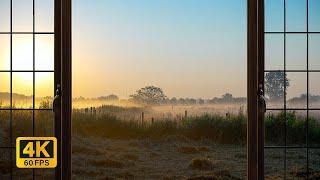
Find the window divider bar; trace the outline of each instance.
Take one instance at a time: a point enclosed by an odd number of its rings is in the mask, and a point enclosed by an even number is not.
[[[12,35],[13,29],[13,17],[12,19],[13,12],[12,14],[13,8],[13,0],[10,0],[10,72],[11,70],[10,75],[10,145],[13,146],[14,146],[13,141],[13,134],[12,130],[13,126],[12,119],[13,114],[12,111],[13,104],[12,97],[12,68],[12,61],[13,53],[12,49],[13,45],[12,46],[13,39]],[[12,148],[10,148],[10,167],[11,165],[10,172],[10,179],[12,180],[13,178],[13,152],[14,152]]]
[[[307,150],[306,148],[307,162],[307,179],[309,179],[309,145],[309,139],[308,141],[309,133],[309,33],[307,33],[307,52],[306,56],[307,70],[307,110],[308,108],[307,113],[306,127],[305,134],[306,142]],[[307,32],[309,32],[309,0],[306,0],[306,11],[307,15],[306,16],[306,20]]]
[[[33,107],[32,112],[32,133],[34,137],[35,135],[35,110],[34,112],[35,104],[35,95],[36,97],[35,90],[35,71],[34,73],[35,67],[35,33],[34,35],[35,29],[35,0],[32,0],[33,12],[33,18],[32,23],[33,21],[33,30],[32,34],[33,42],[33,73],[32,71],[33,75],[33,97],[32,95],[33,100],[32,107]],[[34,180],[35,178],[35,169],[32,169],[32,176]]]

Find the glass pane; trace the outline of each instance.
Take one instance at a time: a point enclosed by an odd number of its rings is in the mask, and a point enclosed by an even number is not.
[[[309,69],[312,70],[320,70],[320,35],[318,34],[309,34]]]
[[[284,107],[284,89],[285,85],[284,78],[284,72],[279,72],[269,72],[265,73],[265,93],[267,100],[267,108],[279,108],[283,109]]]
[[[265,31],[270,32],[283,32],[284,30],[284,0],[265,0]]]
[[[16,151],[14,150],[12,154],[12,155],[14,162],[13,169],[12,173],[13,177],[12,179],[17,180],[15,179],[19,180],[22,179],[23,176],[23,179],[28,180],[32,180],[33,178],[33,169],[27,169],[17,168],[17,166],[15,164],[16,155]]]
[[[32,32],[33,30],[33,0],[12,0],[12,14],[13,32]]]
[[[265,69],[268,70],[283,70],[284,68],[284,35],[282,34],[266,34],[265,37]]]
[[[5,179],[10,179],[11,173],[10,175],[11,161],[11,150],[9,149],[0,149],[0,179],[7,180]]]
[[[313,179],[319,179],[320,163],[320,149],[309,149],[309,169],[312,170],[310,176],[308,177],[316,177]]]
[[[289,82],[287,85],[287,97],[286,95],[287,103],[287,108],[307,108],[307,73],[287,73],[287,77]]]
[[[17,72],[12,74],[12,89],[13,93],[12,98],[13,104],[13,108],[32,108],[33,106],[33,73],[25,73]]]
[[[289,32],[306,32],[307,26],[307,21],[306,23],[307,17],[307,11],[306,13],[307,7],[306,8],[307,3],[306,0],[287,0],[286,3],[286,31]]]
[[[0,34],[0,70],[10,70],[10,35],[8,35]]]
[[[287,149],[286,152],[287,157],[286,162],[286,179],[307,179],[307,149],[301,148],[299,149]]]
[[[286,39],[286,69],[289,70],[306,70],[307,68],[307,35],[301,34],[287,34]]]
[[[3,147],[8,147],[12,146],[10,144],[10,111],[2,110],[0,110],[0,150],[2,146]],[[1,165],[1,161],[0,163]]]
[[[0,32],[10,32],[10,0],[1,0],[0,3],[0,24],[1,24],[0,28]]]
[[[52,111],[46,110],[38,110],[36,111],[35,112],[35,136],[43,137],[50,136],[54,136],[54,114]]]
[[[287,145],[291,146],[300,147],[305,147],[306,145],[306,140],[307,134],[306,129],[307,111],[304,111],[300,110],[298,111],[286,111],[287,129]]]
[[[54,35],[36,35],[35,40],[35,69],[38,70],[54,70]]]
[[[265,145],[268,146],[278,146],[285,145],[285,113],[282,111],[267,111],[266,115],[265,116]]]
[[[11,107],[10,106],[10,73],[0,73],[0,109],[7,108]]]
[[[285,157],[285,153],[284,149],[281,149],[275,148],[273,149],[265,149],[265,161],[264,159],[265,165],[265,169],[264,167],[265,173],[265,179],[284,179],[284,171],[285,165],[284,167]]]
[[[54,32],[54,0],[35,0],[35,31],[38,32]]]
[[[309,0],[309,31],[314,32],[320,32],[320,1],[318,0]]]
[[[316,111],[309,111],[309,119],[308,123],[309,127],[308,128],[309,134],[308,139],[309,137],[309,146],[314,147],[320,147],[320,111],[318,110],[314,110]]]
[[[33,136],[33,112],[30,110],[14,110],[12,113],[12,127],[13,141],[15,142],[17,137],[26,137]]]
[[[22,35],[18,34],[20,35],[13,35],[13,40],[12,49],[13,53],[12,56],[12,69],[15,70],[33,70],[33,35]]]
[[[319,84],[320,77],[320,73],[316,72],[311,72],[313,73],[309,73],[309,108],[320,108],[320,82]]]
[[[35,72],[35,89],[36,103],[36,107],[42,109],[47,109],[52,108],[52,101],[54,94],[54,73],[41,72],[37,72],[36,74]]]

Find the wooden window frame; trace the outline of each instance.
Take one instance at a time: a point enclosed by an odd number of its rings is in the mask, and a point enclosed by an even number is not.
[[[72,153],[71,145],[71,132],[72,126],[71,122],[72,104],[72,13],[71,9],[72,5],[72,0],[55,0],[55,69],[61,70],[55,74],[55,87],[61,86],[61,98],[58,99],[55,110],[55,134],[58,140],[58,163],[55,174],[55,179],[60,180],[60,179],[67,180],[72,179],[72,161],[71,157]]]
[[[247,100],[248,113],[247,132],[247,179],[250,180],[264,179],[264,112],[263,108],[259,102],[259,91],[261,88],[264,92],[264,28],[264,0],[248,0],[247,3],[247,56]]]

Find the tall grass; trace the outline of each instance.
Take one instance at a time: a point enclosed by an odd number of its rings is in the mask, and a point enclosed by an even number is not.
[[[242,144],[246,143],[246,125],[247,120],[245,115],[241,113],[235,115],[229,114],[225,116],[208,114],[204,114],[199,116],[191,116],[180,120],[164,119],[156,119],[153,121],[142,121],[123,119],[108,113],[95,115],[78,112],[73,113],[73,130],[75,134],[85,136],[96,136],[110,138],[130,139],[131,138],[151,138],[160,139],[170,135],[181,135],[191,139],[199,140],[200,139],[209,139],[218,143],[231,143]],[[320,144],[320,121],[313,117],[309,117],[309,121],[303,116],[299,115],[294,112],[282,112],[275,114],[267,114],[265,120],[265,137],[266,143],[276,145],[283,145],[285,141],[285,137],[288,144],[303,144],[306,142],[307,122],[308,122],[308,133],[309,143]]]
[[[150,138],[161,139],[173,135],[184,136],[190,139],[198,140],[203,139],[209,139],[217,143],[224,143],[245,144],[247,139],[246,134],[247,118],[243,113],[222,115],[207,114],[190,116],[180,119],[173,119],[169,117],[158,119],[156,118],[152,121],[144,121],[122,116],[117,116],[117,112],[126,112],[127,110],[123,108],[109,107],[103,107],[109,109],[107,112],[94,114],[76,110],[73,112],[72,119],[73,124],[72,128],[74,136],[101,137],[119,139]],[[265,138],[266,144],[283,145],[285,141],[289,144],[305,144],[308,135],[309,144],[316,145],[320,145],[320,118],[311,117],[307,120],[305,116],[301,116],[295,112],[278,112],[280,113],[266,115],[265,122]],[[32,116],[32,111],[13,111],[12,124],[13,133],[14,137],[23,136],[32,136],[34,125],[35,135],[48,136],[53,135],[53,113],[50,111],[41,111],[35,113],[35,121],[33,126]],[[10,115],[9,111],[0,111],[0,143],[9,142],[10,135]],[[132,109],[127,112],[134,112],[139,114],[140,109]]]

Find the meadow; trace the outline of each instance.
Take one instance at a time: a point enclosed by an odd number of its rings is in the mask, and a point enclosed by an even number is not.
[[[74,108],[72,117],[73,147],[73,176],[77,179],[206,179],[244,179],[246,172],[246,111],[243,105],[236,104],[224,105],[191,105],[135,106],[121,106],[108,104],[96,107],[80,108]],[[265,137],[266,145],[284,145],[285,140],[289,145],[302,146],[306,144],[306,123],[308,123],[308,145],[316,146],[320,145],[320,114],[310,114],[308,121],[305,114],[295,111],[291,112],[267,112],[265,120]],[[286,178],[291,179],[305,179],[305,167],[298,165],[304,163],[307,158],[303,149],[288,149],[287,154],[287,171]],[[275,149],[266,150],[266,178],[272,179],[283,178],[283,165],[284,151]],[[32,111],[14,111],[12,126],[14,131],[13,137],[33,135]],[[35,135],[42,136],[53,136],[53,113],[49,111],[35,111]],[[1,146],[10,146],[9,111],[0,111],[0,125]],[[320,163],[320,150],[311,149],[309,155],[310,167],[315,178],[319,177]],[[5,169],[10,166],[5,160],[5,156],[0,157],[1,174],[5,177],[8,173]],[[35,174],[40,178],[45,178],[52,175],[52,171],[40,171]],[[17,170],[15,173],[28,175],[28,171]],[[41,107],[49,106],[49,103],[43,103]]]

